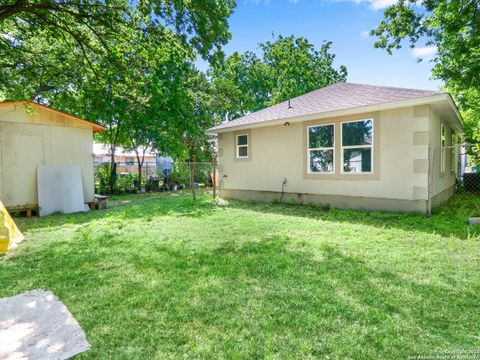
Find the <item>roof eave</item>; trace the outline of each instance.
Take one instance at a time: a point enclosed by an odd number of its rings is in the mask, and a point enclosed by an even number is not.
[[[440,93],[440,94],[396,101],[377,104],[351,108],[319,113],[276,119],[268,121],[236,125],[220,128],[218,129],[214,127],[207,130],[207,133],[212,135],[222,133],[233,131],[270,126],[280,125],[286,122],[293,123],[341,116],[352,115],[358,113],[362,113],[385,110],[428,104],[441,101],[447,101],[461,123],[461,117],[459,112],[449,93]]]
[[[10,105],[17,106],[27,104],[33,106],[55,113],[59,114],[66,117],[92,126],[93,133],[98,133],[104,131],[105,127],[96,123],[67,113],[57,110],[51,108],[47,106],[42,105],[35,102],[26,100],[27,101],[9,101],[0,103],[0,105],[6,105],[4,106]]]

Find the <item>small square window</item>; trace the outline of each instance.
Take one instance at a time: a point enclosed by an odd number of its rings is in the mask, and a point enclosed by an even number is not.
[[[237,158],[248,158],[249,154],[248,146],[249,148],[248,136],[247,134],[243,134],[241,135],[237,135],[236,138],[236,154]]]
[[[237,138],[237,145],[247,145],[248,143],[248,135],[239,135]]]

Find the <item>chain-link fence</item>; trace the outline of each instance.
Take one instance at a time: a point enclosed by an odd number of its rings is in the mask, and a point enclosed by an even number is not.
[[[447,200],[454,193],[468,197],[474,195],[480,195],[480,144],[457,144],[452,146],[435,147],[429,149],[428,188],[428,208],[429,214],[436,207]]]
[[[215,190],[218,189],[218,181],[217,164],[213,162],[176,162],[171,169],[159,169],[157,177],[149,177],[147,191],[173,191],[189,189],[198,190],[215,188]]]
[[[133,175],[138,175],[138,166],[136,162],[116,162],[117,170],[117,174],[122,175],[130,174]],[[142,175],[145,179],[150,176],[157,176],[157,168],[156,163],[146,162],[142,165]],[[94,164],[95,170],[99,167],[104,166],[110,163],[101,163],[97,164]]]
[[[183,190],[192,188],[197,189],[212,188],[215,183],[215,191],[218,187],[218,176],[216,160],[211,162],[185,162],[177,161],[164,168],[145,163],[142,168],[142,182],[141,186],[139,185],[138,174],[138,168],[136,164],[124,163],[117,163],[117,169],[116,192],[120,193],[149,192],[159,192]],[[95,166],[95,179],[96,193],[109,193],[110,163],[104,163]],[[216,177],[213,173],[217,173]]]

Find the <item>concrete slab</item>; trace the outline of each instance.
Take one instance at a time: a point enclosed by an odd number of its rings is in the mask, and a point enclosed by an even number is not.
[[[16,296],[0,299],[0,360],[18,360],[22,359],[37,360],[54,360],[67,359],[89,349],[89,344],[82,329],[62,302],[49,291],[39,289],[26,292]]]

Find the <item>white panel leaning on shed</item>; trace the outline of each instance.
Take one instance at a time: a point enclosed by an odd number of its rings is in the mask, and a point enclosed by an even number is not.
[[[56,212],[67,213],[71,213],[83,211],[88,211],[88,207],[84,202],[81,168],[78,166],[39,166],[37,172],[38,197],[39,209],[39,216],[45,216]]]

